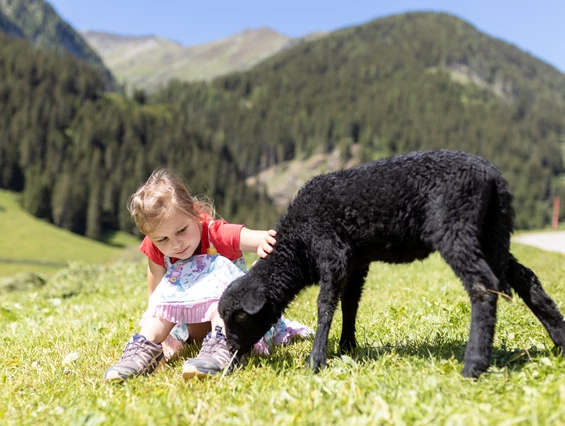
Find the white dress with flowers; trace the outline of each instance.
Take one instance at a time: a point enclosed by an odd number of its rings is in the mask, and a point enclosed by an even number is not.
[[[176,324],[163,345],[167,360],[180,349],[189,336],[186,324],[200,323],[210,321],[212,315],[217,309],[220,296],[230,283],[247,272],[243,256],[232,262],[227,258],[218,254],[210,240],[210,247],[207,254],[190,256],[192,257],[172,263],[169,257],[164,256],[165,264],[167,270],[164,276],[150,297],[148,308],[142,318],[142,322],[149,317],[157,317]],[[280,317],[278,321],[254,347],[254,351],[259,354],[268,354],[274,345],[285,344],[291,341],[296,336],[304,337],[313,334],[313,330],[303,324]]]

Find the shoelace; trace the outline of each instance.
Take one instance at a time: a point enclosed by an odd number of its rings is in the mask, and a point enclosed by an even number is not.
[[[127,344],[122,356],[122,360],[131,360],[135,361],[136,356],[139,351],[139,357],[143,359],[143,361],[148,362],[153,362],[155,358],[152,354],[150,354],[148,350],[143,350],[142,345],[140,341],[132,341]]]
[[[210,342],[208,346],[209,346],[209,355],[217,359],[223,364],[228,364],[231,358],[231,354],[227,348],[225,344],[226,340],[224,336],[221,332],[217,332],[215,337],[210,336],[210,339],[215,339],[215,342]]]

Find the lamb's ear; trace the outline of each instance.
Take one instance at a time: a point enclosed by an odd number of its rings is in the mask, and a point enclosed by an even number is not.
[[[266,303],[266,298],[263,292],[258,289],[250,289],[243,297],[241,301],[241,305],[244,311],[249,314],[253,315],[259,312]]]

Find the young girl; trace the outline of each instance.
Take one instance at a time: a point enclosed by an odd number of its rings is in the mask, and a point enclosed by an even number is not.
[[[203,340],[202,349],[197,357],[186,361],[183,367],[183,378],[202,377],[215,374],[229,366],[232,356],[228,349],[223,331],[224,324],[217,311],[217,303],[224,289],[236,278],[245,272],[242,251],[255,252],[261,257],[266,257],[276,243],[274,230],[262,231],[248,229],[243,225],[230,224],[223,220],[213,220],[214,210],[210,204],[191,195],[188,191],[181,176],[168,169],[156,169],[144,185],[131,196],[129,210],[139,230],[146,235],[139,248],[148,258],[148,284],[149,306],[142,319],[140,332],[132,337],[125,347],[120,361],[106,371],[105,380],[123,380],[135,375],[152,373],[163,360],[171,357],[188,340]],[[267,353],[272,344],[286,343],[296,335],[306,336],[313,331],[298,323],[281,319],[256,346],[256,352]]]

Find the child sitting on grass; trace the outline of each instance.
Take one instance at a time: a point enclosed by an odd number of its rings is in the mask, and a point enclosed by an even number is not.
[[[167,169],[157,169],[143,185],[130,198],[129,210],[140,232],[146,235],[139,248],[148,258],[148,283],[149,307],[142,317],[141,330],[130,339],[119,362],[108,369],[105,374],[105,381],[124,380],[132,376],[151,373],[163,360],[171,357],[186,341],[203,340],[202,347],[198,357],[185,361],[182,371],[183,378],[204,377],[216,374],[229,366],[232,356],[227,347],[223,322],[217,311],[218,300],[226,287],[246,271],[241,251],[256,252],[261,257],[266,257],[276,243],[274,231],[251,230],[242,225],[230,224],[223,220],[214,220],[214,209],[210,204],[191,195],[179,174]],[[295,336],[305,336],[311,334],[312,330],[301,324],[281,318],[255,347],[257,352],[267,354],[272,344],[287,343]]]

